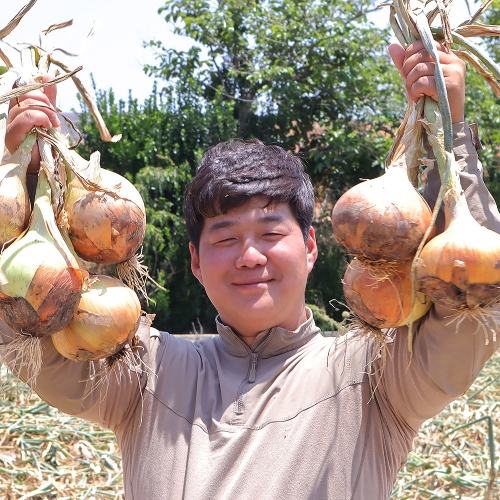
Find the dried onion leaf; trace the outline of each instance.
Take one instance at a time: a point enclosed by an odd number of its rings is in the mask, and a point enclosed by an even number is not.
[[[463,60],[470,63],[480,74],[491,88],[494,93],[496,97],[500,97],[500,84],[491,73],[487,71],[473,55],[463,50],[455,51],[453,52]]]
[[[31,0],[28,4],[23,7],[15,16],[4,28],[0,30],[0,41],[7,36],[15,29],[22,19],[26,14],[35,4],[37,0]]]
[[[79,71],[83,69],[81,65],[74,70],[70,73],[61,76],[54,79],[49,82],[43,83],[35,83],[21,86],[11,90],[8,92],[0,96],[0,105],[22,95],[32,91],[59,83],[71,77]]]
[[[111,135],[99,111],[96,103],[79,78],[72,74],[71,77],[76,86],[80,92],[94,119],[99,130],[101,139],[105,142],[117,142],[121,139],[122,135],[120,134],[112,136]],[[62,62],[55,59],[51,55],[50,61],[68,73],[70,68]]]
[[[42,31],[42,35],[46,35],[53,31],[67,27],[73,25],[73,20],[70,20],[65,22],[51,25],[47,29]]]

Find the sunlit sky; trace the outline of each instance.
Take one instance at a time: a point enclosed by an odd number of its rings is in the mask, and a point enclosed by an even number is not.
[[[159,7],[164,4],[160,0],[84,0],[79,2],[64,0],[39,0],[16,28],[6,39],[12,46],[21,47],[18,43],[27,42],[38,42],[39,33],[51,25],[73,19],[73,25],[49,34],[48,39],[52,46],[63,48],[79,56],[69,57],[57,52],[56,56],[72,68],[82,65],[83,69],[78,75],[90,90],[90,74],[93,74],[98,88],[105,89],[112,88],[119,98],[126,98],[131,88],[133,96],[141,100],[149,95],[152,88],[153,80],[145,75],[142,69],[145,63],[153,63],[153,51],[143,48],[143,41],[155,38],[161,39],[165,44],[174,44],[180,47],[189,47],[188,40],[171,34],[171,28],[157,12]],[[58,106],[66,112],[72,108],[79,110],[76,86],[69,80],[58,85]],[[8,2],[4,0],[0,12],[0,26],[4,27],[29,0],[12,0]],[[14,64],[18,63],[19,57],[14,50],[2,43],[1,47],[9,56]],[[91,38],[86,37],[95,23],[95,31]]]
[[[86,0],[77,2],[65,0],[38,0],[18,26],[5,40],[15,47],[23,47],[18,43],[27,42],[38,42],[38,34],[51,25],[73,19],[73,26],[51,33],[48,39],[52,46],[62,48],[79,56],[69,57],[60,53],[56,56],[72,68],[82,65],[83,69],[78,75],[90,90],[90,74],[93,74],[98,88],[103,89],[113,88],[117,97],[126,99],[130,88],[133,96],[141,101],[151,94],[153,79],[145,75],[142,69],[144,64],[155,62],[152,50],[143,48],[143,41],[158,39],[165,45],[185,49],[190,45],[189,40],[172,34],[172,29],[158,12],[158,8],[163,5],[162,0]],[[79,110],[76,86],[69,80],[58,85],[58,107],[65,111],[73,109]],[[0,28],[6,25],[29,0],[3,0],[0,12]],[[388,23],[389,9],[385,7],[371,18],[379,27],[385,27]],[[0,47],[7,53],[15,66],[20,61],[17,52],[2,42]],[[456,0],[453,8],[461,17],[466,18],[465,0]],[[94,25],[96,30],[91,38],[86,37]]]

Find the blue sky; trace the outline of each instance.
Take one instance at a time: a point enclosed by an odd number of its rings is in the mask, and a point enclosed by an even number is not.
[[[49,40],[52,45],[78,54],[80,56],[71,58],[58,53],[58,57],[71,67],[82,65],[83,69],[79,75],[90,90],[90,73],[94,75],[98,88],[103,89],[113,88],[118,98],[127,99],[129,88],[134,96],[141,101],[150,94],[153,81],[142,72],[143,65],[154,61],[152,52],[142,47],[142,41],[155,38],[162,40],[164,45],[175,45],[179,48],[188,48],[189,40],[172,35],[171,28],[157,12],[159,7],[164,3],[160,0],[84,0],[79,2],[66,0],[39,0],[19,25],[6,39],[12,46],[24,42],[38,42],[38,33],[53,24],[73,19],[73,26],[51,33]],[[58,86],[58,105],[64,112],[74,108],[78,111],[79,107],[76,95],[77,91],[72,82],[68,80]],[[0,13],[0,29],[4,26],[29,0],[12,0],[8,2],[4,0]],[[385,27],[388,23],[388,7],[371,17],[377,25]],[[465,0],[456,0],[453,7],[464,19],[466,13]],[[15,65],[20,59],[14,50],[1,43],[2,50],[6,51]],[[88,40],[87,35],[95,22],[96,26],[94,35]]]

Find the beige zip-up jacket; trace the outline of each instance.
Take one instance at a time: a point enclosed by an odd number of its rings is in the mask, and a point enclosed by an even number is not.
[[[453,312],[434,306],[426,317],[416,324],[411,364],[407,344],[406,327],[387,332],[387,357],[377,357],[369,338],[352,333],[339,338],[324,338],[310,317],[298,330],[292,332],[278,327],[260,333],[250,350],[230,329],[217,321],[218,336],[193,343],[143,325],[139,328],[141,365],[135,371],[115,370],[102,387],[88,393],[89,365],[64,359],[55,350],[50,339],[43,339],[43,366],[34,390],[44,399],[64,412],[97,422],[114,431],[122,452],[125,490],[127,500],[243,500],[258,499],[281,500],[383,500],[389,498],[398,471],[404,463],[420,425],[466,391],[497,346],[490,337],[488,345],[473,321],[464,320],[459,327],[449,321]],[[473,190],[472,200],[477,202],[476,216],[493,229],[500,223],[500,217],[485,188],[473,157],[465,176]],[[460,132],[456,144],[464,158],[471,143],[467,132],[460,145]],[[9,329],[0,324],[2,342],[9,342]]]

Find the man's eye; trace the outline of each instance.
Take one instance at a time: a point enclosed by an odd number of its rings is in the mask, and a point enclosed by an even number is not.
[[[218,240],[214,243],[219,244],[229,243],[235,241],[235,238],[223,238],[225,239]]]

